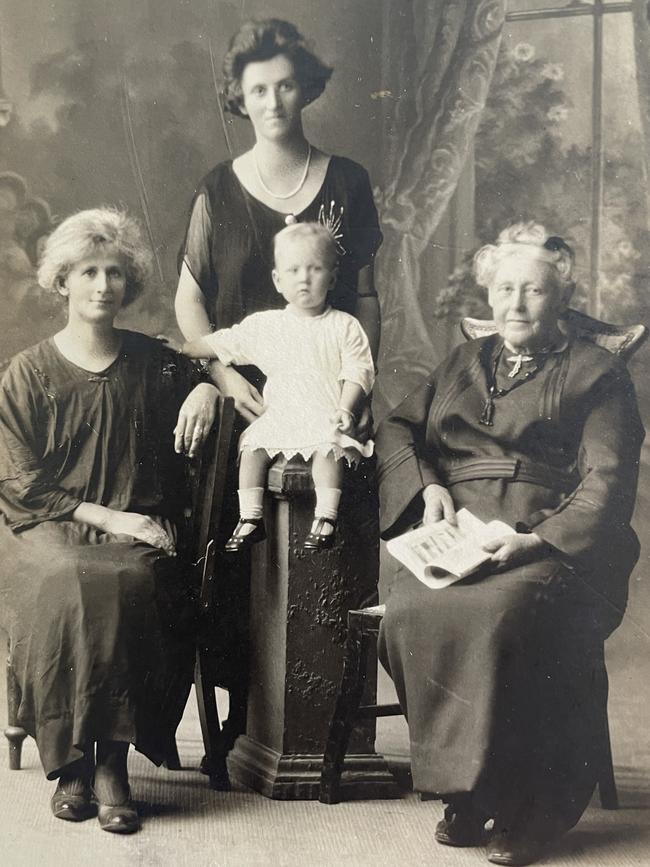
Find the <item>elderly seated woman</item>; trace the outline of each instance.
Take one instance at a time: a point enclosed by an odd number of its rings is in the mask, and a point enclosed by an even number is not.
[[[595,786],[607,688],[602,652],[603,639],[617,624],[624,604],[627,580],[638,557],[638,541],[629,524],[635,500],[639,454],[644,434],[632,384],[623,362],[602,348],[569,334],[560,324],[572,291],[573,254],[565,242],[536,224],[520,224],[503,231],[496,245],[482,248],[474,259],[477,281],[488,288],[497,333],[459,345],[422,386],[408,396],[381,425],[377,437],[383,536],[389,538],[417,522],[455,521],[456,510],[465,507],[483,520],[502,519],[518,532],[483,547],[492,554],[488,573],[434,592],[403,568],[398,569],[390,589],[379,642],[380,656],[393,678],[409,727],[414,788],[441,797],[448,807],[434,834],[438,843],[456,846],[486,845],[489,862],[516,866],[532,862],[580,819]],[[486,840],[485,824],[494,821],[491,837]]]
[[[192,365],[153,338],[115,327],[115,317],[142,289],[150,261],[137,223],[119,211],[104,209],[80,212],[64,221],[47,240],[39,270],[39,282],[67,301],[67,325],[56,334],[13,358],[0,386],[0,609],[10,640],[10,659],[21,693],[17,721],[36,741],[46,777],[59,780],[50,807],[57,818],[78,821],[97,813],[102,829],[123,834],[139,830],[139,818],[131,800],[126,766],[129,743],[158,765],[166,758],[192,679],[191,591],[188,570],[177,553],[177,531],[185,503],[182,452],[196,453],[213,421],[217,391],[210,383],[200,383]]]

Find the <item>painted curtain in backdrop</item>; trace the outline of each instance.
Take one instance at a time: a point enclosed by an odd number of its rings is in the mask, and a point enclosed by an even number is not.
[[[382,296],[383,326],[381,373],[376,396],[376,413],[379,418],[402,398],[410,383],[428,372],[438,359],[421,308],[420,295],[433,289],[424,284],[421,261],[448,206],[472,148],[496,62],[505,15],[505,0],[414,0],[410,3],[386,3],[384,9],[383,33],[391,36],[384,46],[384,80],[390,83],[396,109],[386,123],[384,143],[386,185],[379,198],[385,240],[378,263],[377,282]]]
[[[639,104],[642,128],[645,142],[643,150],[644,186],[646,192],[647,206],[647,213],[650,213],[650,2],[646,0],[634,0],[633,9],[637,81],[639,92]]]

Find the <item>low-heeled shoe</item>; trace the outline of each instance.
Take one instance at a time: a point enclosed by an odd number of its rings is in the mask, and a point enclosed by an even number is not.
[[[509,867],[524,867],[535,862],[543,856],[548,845],[525,835],[521,833],[500,832],[493,835],[487,845],[487,859],[492,863]]]
[[[131,799],[129,797],[122,805],[107,805],[100,803],[98,805],[98,819],[100,827],[104,830],[108,832],[120,834],[130,834],[139,831],[141,826],[140,818]]]
[[[63,788],[57,787],[50,801],[51,809],[54,816],[59,819],[76,822],[80,822],[92,817],[95,813],[96,807],[91,799],[90,790],[80,794],[74,794],[66,793]]]
[[[314,551],[329,549],[333,546],[335,535],[336,521],[322,517],[317,517],[315,529],[308,534],[303,544],[303,549]],[[324,523],[330,524],[333,530],[329,533],[322,533]]]
[[[486,834],[484,825],[485,821],[475,813],[460,810],[455,812],[448,807],[445,812],[444,818],[438,822],[434,834],[435,841],[443,845],[458,847],[470,847],[479,846],[484,843]]]
[[[242,520],[240,519],[231,536],[225,544],[224,551],[231,553],[237,553],[246,550],[256,543],[266,539],[266,532],[263,519],[250,519]],[[246,524],[254,525],[254,529],[248,533],[242,534],[241,531]]]

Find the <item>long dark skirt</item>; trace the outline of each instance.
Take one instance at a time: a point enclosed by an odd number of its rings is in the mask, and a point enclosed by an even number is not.
[[[513,822],[522,812],[549,830],[564,831],[576,823],[587,805],[596,782],[598,753],[607,685],[602,653],[602,639],[594,635],[593,614],[587,609],[581,581],[553,561],[547,561],[436,591],[429,590],[406,570],[400,569],[391,588],[379,641],[380,658],[392,677],[409,724],[413,782],[417,790],[442,796],[471,792],[487,815]]]
[[[178,559],[130,538],[103,534],[85,525],[64,521],[49,521],[16,535],[0,524],[0,596],[3,624],[10,636],[10,658],[21,692],[18,721],[36,741],[47,778],[56,778],[62,768],[81,757],[84,744],[105,739],[129,742],[158,765],[168,756],[171,738],[180,720],[192,680],[191,594],[186,573]]]

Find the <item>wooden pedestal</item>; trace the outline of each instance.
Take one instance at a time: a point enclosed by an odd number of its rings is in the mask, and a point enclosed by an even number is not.
[[[377,500],[370,466],[346,473],[335,546],[331,550],[315,553],[301,550],[313,516],[314,496],[310,472],[301,460],[276,464],[270,469],[265,519],[269,539],[254,548],[251,595],[251,664],[247,732],[239,737],[228,760],[232,779],[276,799],[317,799],[324,747],[341,678],[347,611],[375,602],[379,564]],[[343,779],[344,797],[397,797],[398,790],[383,758],[374,752],[375,720],[361,723],[352,736]],[[376,663],[372,658],[368,670],[364,703],[374,703],[376,692]]]

